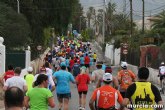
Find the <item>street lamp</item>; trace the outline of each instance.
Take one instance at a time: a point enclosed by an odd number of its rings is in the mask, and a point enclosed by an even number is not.
[[[17,9],[18,15],[20,13],[20,9],[19,0],[17,0]]]

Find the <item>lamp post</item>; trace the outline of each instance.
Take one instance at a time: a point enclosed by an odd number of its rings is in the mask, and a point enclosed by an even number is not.
[[[20,9],[19,0],[17,0],[17,9],[18,15],[20,13]]]

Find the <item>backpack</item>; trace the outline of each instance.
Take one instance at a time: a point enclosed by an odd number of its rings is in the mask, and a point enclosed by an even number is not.
[[[73,76],[77,76],[80,72],[80,65],[78,64],[74,64],[73,69]]]
[[[131,76],[131,71],[127,70],[121,70],[119,74],[121,74],[121,83],[120,88],[124,90],[125,90],[129,87],[128,86],[132,84],[132,80],[133,80]]]

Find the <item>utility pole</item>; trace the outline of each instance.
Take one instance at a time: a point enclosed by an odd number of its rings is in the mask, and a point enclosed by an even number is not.
[[[20,9],[19,0],[17,0],[17,13],[19,14],[20,13]]]
[[[133,17],[132,4],[132,0],[130,0],[130,14],[131,26],[131,31],[130,35],[132,38],[133,28]]]
[[[103,0],[104,4],[103,13],[103,25],[102,29],[103,33],[103,46],[105,42],[105,16],[106,4],[106,0]]]
[[[143,12],[142,16],[143,14],[142,19],[142,32],[144,35],[144,20],[145,12],[144,14],[145,9],[145,5],[144,0],[142,0],[143,4],[142,10],[143,10],[142,14]]]
[[[80,24],[79,29],[79,33],[81,33],[81,20],[82,16],[80,16]]]
[[[126,0],[123,0],[123,13],[126,14]]]

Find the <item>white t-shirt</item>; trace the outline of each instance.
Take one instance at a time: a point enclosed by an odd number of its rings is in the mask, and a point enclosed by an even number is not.
[[[47,75],[52,77],[53,71],[52,69],[48,68],[46,68],[46,73]]]
[[[161,66],[159,67],[160,73],[161,75],[165,75],[165,66]]]
[[[102,79],[104,72],[105,74],[104,70],[100,69],[98,69],[92,72],[92,77],[95,77],[95,82],[98,82],[99,79]]]
[[[12,87],[15,86],[19,88],[24,91],[24,86],[26,86],[26,81],[22,78],[19,76],[14,76],[11,78],[7,79],[7,80],[4,85],[4,86],[8,87]]]
[[[48,78],[49,82],[50,85],[52,86],[56,85],[55,84],[53,80],[52,77],[49,76]],[[39,74],[36,74],[34,77],[34,83],[36,81]]]

